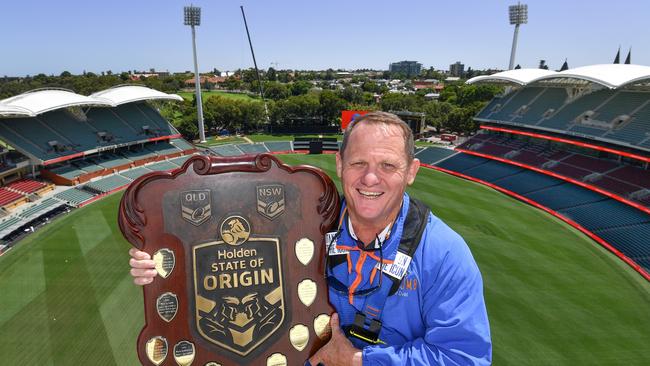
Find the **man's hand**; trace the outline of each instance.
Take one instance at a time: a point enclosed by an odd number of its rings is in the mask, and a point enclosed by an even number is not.
[[[326,366],[362,366],[362,354],[360,350],[354,347],[341,330],[339,323],[339,317],[337,313],[331,315],[330,324],[332,331],[332,336],[328,343],[324,346],[311,357],[309,361],[312,366],[315,366],[321,363]]]
[[[153,261],[148,253],[132,248],[128,251],[131,257],[129,261],[131,268],[130,273],[134,278],[133,282],[137,285],[143,285],[150,284],[158,273],[155,269],[155,262]]]

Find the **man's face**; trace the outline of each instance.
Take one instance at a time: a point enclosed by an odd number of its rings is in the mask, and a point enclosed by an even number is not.
[[[339,152],[336,156],[337,174],[341,180],[350,216],[356,229],[358,224],[363,228],[380,230],[391,222],[397,214],[401,206],[403,194],[407,186],[413,183],[419,167],[419,162],[416,158],[409,164],[405,151],[404,138],[401,130],[398,126],[382,124],[366,124],[362,123],[354,127],[342,158]]]

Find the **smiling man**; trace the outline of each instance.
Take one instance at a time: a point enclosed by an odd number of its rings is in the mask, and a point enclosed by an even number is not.
[[[414,157],[413,135],[408,125],[392,113],[372,112],[352,122],[346,130],[340,152],[336,156],[337,175],[341,178],[344,196],[338,230],[327,234],[325,260],[330,302],[338,312],[331,316],[332,339],[308,360],[306,364],[327,366],[348,365],[487,365],[491,363],[492,350],[489,326],[483,295],[483,285],[479,270],[464,240],[428,210],[425,205],[405,193],[406,188],[414,182],[419,168],[419,160]],[[157,273],[148,254],[131,249],[131,270],[135,283],[143,285],[151,282]]]
[[[491,341],[480,272],[464,240],[437,218],[421,203],[410,198],[404,190],[414,182],[420,162],[414,156],[414,140],[409,126],[395,115],[382,112],[372,112],[352,122],[346,130],[340,152],[336,156],[337,174],[341,180],[345,196],[338,231],[328,235],[326,266],[330,301],[338,313],[332,317],[332,339],[307,362],[313,365],[486,365],[491,363]]]

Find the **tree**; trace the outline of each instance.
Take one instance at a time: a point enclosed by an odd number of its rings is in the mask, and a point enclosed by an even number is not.
[[[383,111],[405,111],[418,112],[421,110],[423,102],[424,102],[423,98],[413,94],[389,93],[383,95],[380,105]]]
[[[359,89],[354,87],[348,86],[341,90],[340,95],[343,99],[350,103],[362,103],[363,101],[363,92]]]
[[[445,102],[433,101],[429,101],[424,104],[422,110],[425,114],[425,118],[426,124],[431,126],[435,128],[437,132],[440,132],[440,129],[446,124],[449,114],[454,107],[449,103]]]
[[[340,121],[339,118],[341,115],[342,110],[347,109],[348,104],[345,100],[341,98],[334,92],[327,90],[323,90],[319,96],[319,104],[320,114],[324,120],[328,123],[335,123]]]
[[[269,67],[266,74],[266,79],[269,81],[277,81],[277,75],[276,71],[273,67]]]
[[[312,87],[312,85],[309,81],[300,80],[295,82],[294,82],[290,85],[291,93],[294,96],[307,94]]]
[[[287,87],[283,84],[276,82],[266,82],[264,85],[264,94],[265,98],[274,100],[278,100],[286,98],[289,96],[289,91]]]

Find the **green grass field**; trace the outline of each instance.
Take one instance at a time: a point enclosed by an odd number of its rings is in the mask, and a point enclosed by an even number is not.
[[[650,284],[621,261],[576,230],[545,213],[480,185],[422,168],[410,193],[428,203],[434,212],[462,235],[468,242],[484,276],[486,299],[493,337],[494,365],[650,365],[650,310]],[[138,363],[135,348],[136,338],[143,324],[142,291],[131,283],[127,262],[129,245],[121,236],[116,224],[117,205],[122,194],[116,194],[56,220],[45,228],[28,237],[0,259],[0,365],[134,365]],[[309,164],[319,166],[334,177],[334,160],[332,155],[291,155],[282,157],[288,164]]]
[[[218,95],[216,96],[221,96],[233,99],[244,100],[255,100],[247,94],[235,93],[231,93],[223,91],[202,91],[201,94],[202,99],[204,100],[211,96]],[[179,92],[175,93],[187,100],[192,100],[194,92]]]

